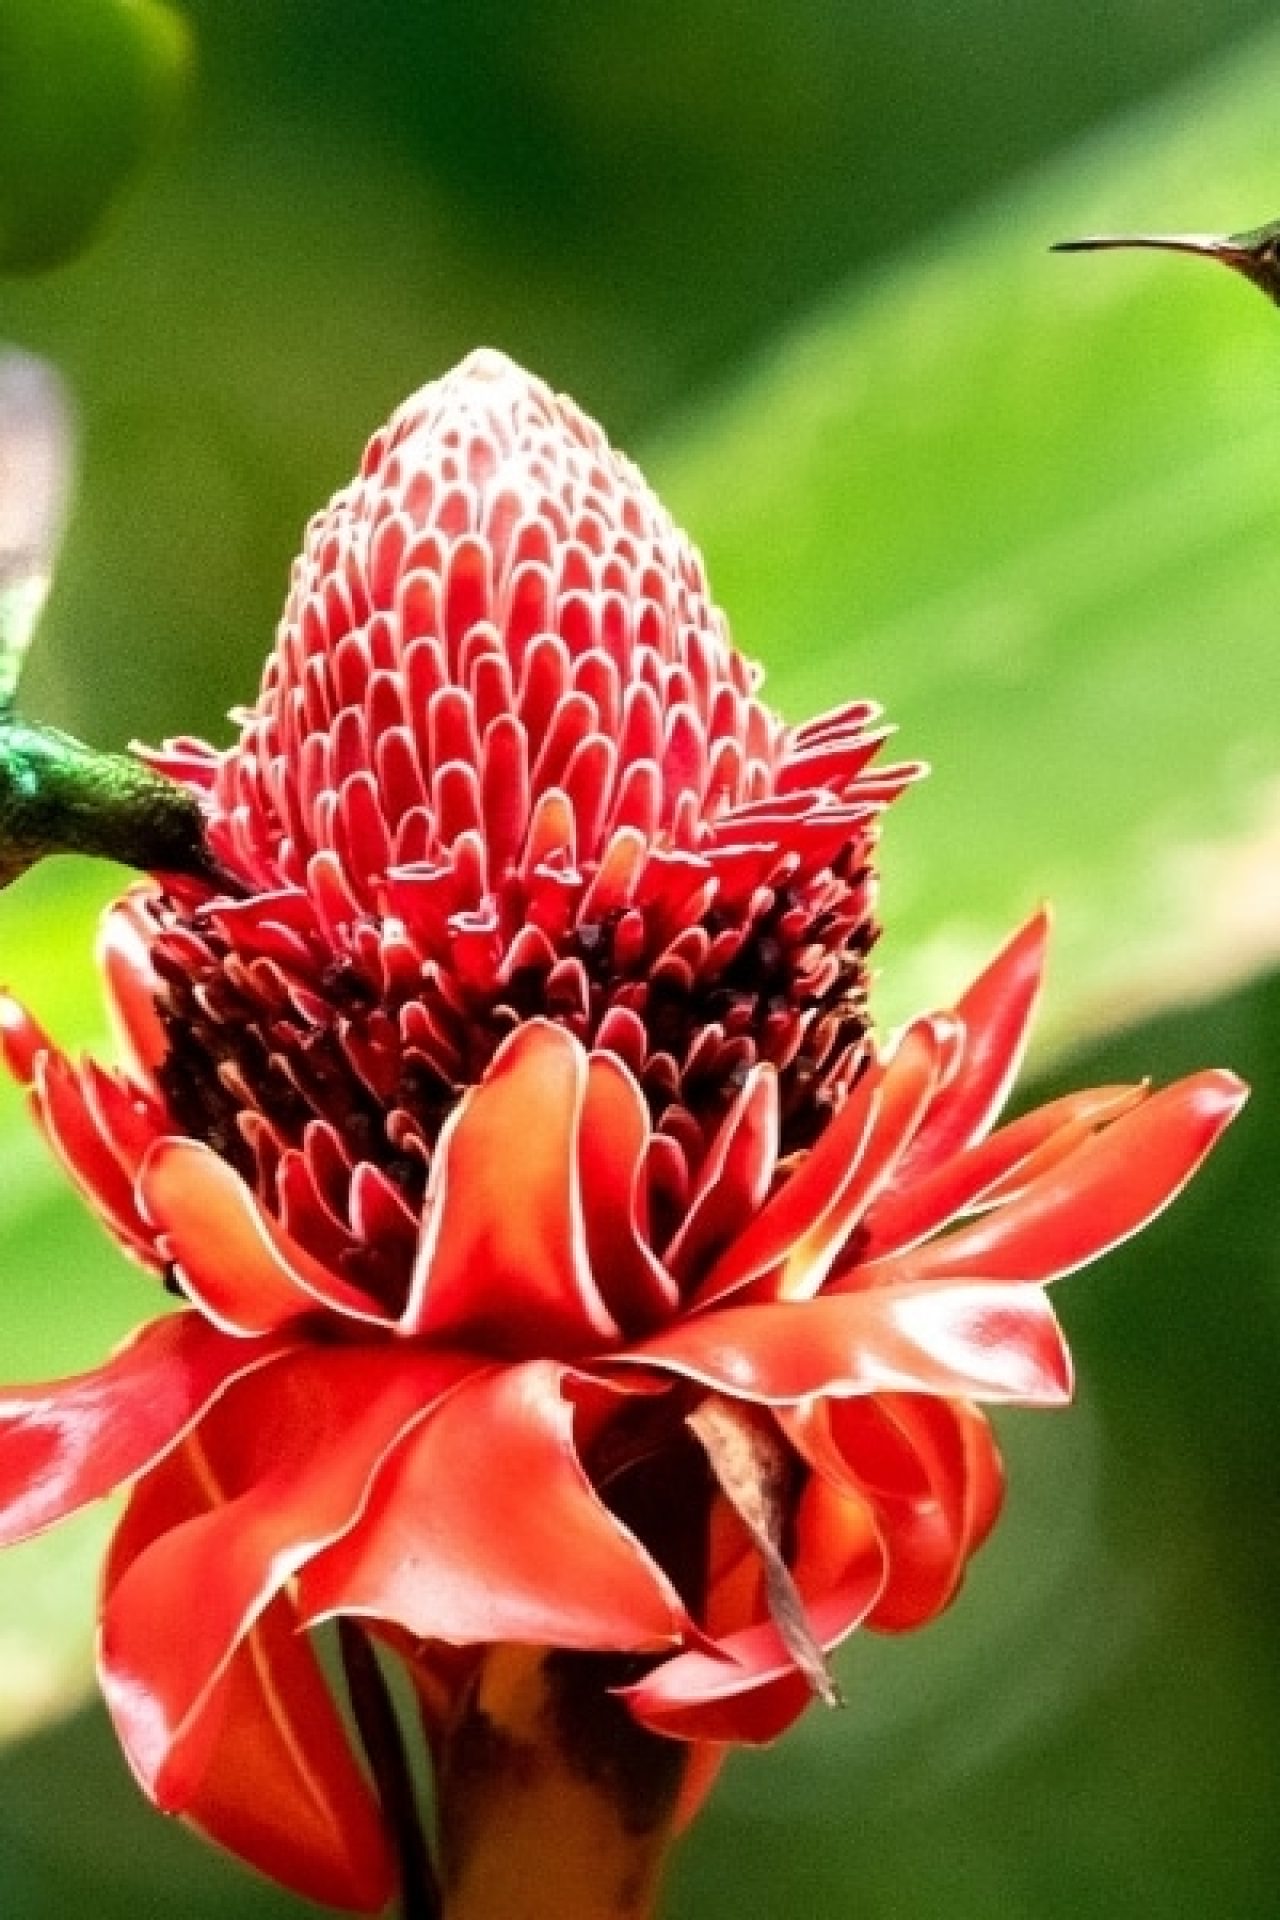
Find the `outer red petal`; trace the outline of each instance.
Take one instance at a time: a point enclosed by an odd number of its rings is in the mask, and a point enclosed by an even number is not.
[[[221,1329],[233,1335],[257,1335],[283,1326],[320,1307],[354,1320],[388,1326],[388,1318],[365,1293],[318,1262],[268,1215],[233,1168],[200,1142],[169,1136],[157,1142],[148,1155],[138,1179],[139,1196],[147,1218],[153,1223],[163,1256],[177,1267],[184,1290]]]
[[[131,1171],[124,1166],[87,1093],[87,1082],[97,1070],[87,1066],[81,1074],[63,1054],[49,1051],[35,1060],[31,1101],[36,1119],[78,1188],[130,1253],[150,1266],[159,1264],[153,1237],[136,1201]]]
[[[593,1423],[617,1405],[616,1390],[546,1360],[493,1371],[455,1391],[385,1465],[360,1526],[306,1569],[302,1579],[303,1612],[312,1620],[337,1612],[367,1614],[396,1623],[425,1639],[555,1645],[568,1648],[633,1649],[669,1645],[691,1626],[674,1588],[650,1556],[600,1501],[581,1466],[575,1429],[579,1405]]]
[[[956,1277],[940,1282],[824,1296],[809,1302],[728,1307],[697,1315],[610,1359],[611,1366],[639,1365],[668,1370],[746,1400],[784,1405],[818,1394],[850,1395],[886,1391],[912,1391],[1031,1405],[1058,1405],[1070,1399],[1072,1378],[1067,1344],[1041,1288]]]
[[[1067,1095],[1019,1119],[904,1186],[897,1185],[869,1210],[859,1242],[858,1261],[863,1264],[922,1240],[967,1210],[991,1205],[997,1199],[1008,1198],[1082,1143],[1092,1131],[1122,1114],[1147,1096],[1142,1086],[1091,1089]]]
[[[8,1390],[0,1396],[0,1544],[7,1544],[45,1528],[152,1466],[234,1381],[277,1360],[289,1349],[276,1341],[249,1345],[224,1339],[194,1313],[180,1313],[146,1325],[100,1369],[64,1381]]]
[[[376,1468],[403,1431],[475,1364],[457,1355],[406,1355],[397,1350],[317,1349],[294,1353],[261,1379],[247,1379],[206,1420],[186,1448],[192,1472],[203,1472],[207,1489],[206,1511],[156,1537],[124,1567],[114,1554],[99,1643],[102,1684],[131,1764],[151,1796],[166,1807],[185,1807],[204,1772],[221,1711],[219,1689],[232,1655],[273,1598],[311,1556],[338,1537],[357,1517]]]
[[[303,1897],[334,1909],[381,1914],[393,1895],[396,1874],[379,1807],[348,1746],[344,1728],[321,1669],[287,1599],[279,1597],[238,1649],[226,1673],[220,1735],[206,1770],[184,1811],[184,1817],[210,1838]]]
[[[200,1776],[185,1782],[181,1795],[168,1780],[163,1793],[144,1775],[140,1783],[165,1810],[181,1814],[213,1839],[301,1895],[326,1905],[367,1912],[381,1911],[392,1893],[393,1870],[379,1810],[350,1749],[345,1730],[291,1604],[280,1596],[243,1640],[223,1673]],[[106,1575],[108,1599],[140,1557],[170,1534],[197,1526],[216,1497],[199,1446],[187,1441],[136,1489],[114,1541]],[[200,1613],[200,1592],[170,1596],[171,1614],[155,1623],[160,1636],[172,1635]],[[111,1706],[126,1715],[121,1734],[127,1734],[131,1702],[108,1695]]]
[[[712,1742],[693,1743],[680,1787],[673,1816],[673,1827],[677,1834],[685,1832],[700,1812],[716,1783],[728,1754],[728,1745]]]
[[[817,1291],[861,1212],[886,1180],[909,1141],[936,1084],[946,1024],[926,1019],[908,1030],[890,1061],[868,1070],[818,1144],[719,1259],[695,1299],[701,1308],[749,1287],[756,1293],[803,1300]]]
[[[911,1149],[897,1170],[896,1184],[905,1187],[938,1163],[984,1136],[999,1113],[1015,1079],[1023,1057],[1042,982],[1049,929],[1049,914],[1042,909],[1013,936],[956,1003],[955,1014],[962,1026],[964,1038],[948,1088],[934,1104]]]
[[[1170,1202],[1190,1178],[1242,1104],[1248,1090],[1229,1072],[1204,1072],[1166,1088],[1089,1139],[1012,1201],[953,1233],[857,1271],[857,1285],[896,1285],[977,1272],[994,1279],[1045,1282],[1087,1263],[1140,1229]]]
[[[417,1265],[401,1331],[460,1340],[503,1354],[582,1353],[619,1337],[619,1329],[605,1306],[590,1270],[577,1172],[577,1138],[587,1079],[587,1052],[564,1030],[543,1019],[520,1025],[498,1051],[483,1081],[463,1098],[441,1134],[434,1156]]]

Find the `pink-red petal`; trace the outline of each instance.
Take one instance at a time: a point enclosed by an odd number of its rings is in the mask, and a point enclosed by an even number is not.
[[[98,962],[106,984],[108,1010],[116,1036],[130,1070],[149,1079],[169,1051],[169,1041],[157,1007],[157,979],[150,961],[148,929],[143,912],[141,894],[129,893],[117,903],[103,918],[98,943]]]
[[[317,1348],[288,1355],[265,1377],[247,1378],[208,1415],[185,1449],[191,1469],[205,1478],[206,1510],[137,1547],[127,1534],[114,1554],[101,1625],[99,1663],[103,1687],[131,1764],[150,1795],[163,1805],[185,1806],[202,1778],[221,1717],[220,1689],[231,1658],[275,1596],[309,1559],[356,1521],[377,1466],[402,1433],[475,1365],[461,1355],[407,1354],[388,1348]]]
[[[665,1254],[666,1264],[679,1281],[688,1285],[701,1267],[710,1267],[744,1225],[758,1213],[766,1197],[777,1160],[779,1129],[779,1101],[777,1075],[770,1066],[759,1066],[750,1073],[713,1140],[681,1225],[673,1236]]]
[[[695,1315],[611,1359],[614,1366],[637,1364],[674,1373],[747,1400],[783,1405],[823,1393],[842,1395],[888,1391],[913,1391],[1033,1405],[1058,1405],[1070,1399],[1072,1375],[1065,1339],[1041,1287],[950,1276],[946,1281],[822,1296],[809,1302],[732,1306]]]
[[[198,1776],[181,1780],[140,1776],[141,1785],[164,1811],[175,1813],[241,1858],[305,1898],[349,1911],[382,1911],[392,1893],[393,1869],[379,1807],[353,1755],[340,1717],[290,1601],[282,1594],[269,1606],[240,1644],[224,1670]],[[154,1543],[199,1522],[218,1498],[199,1444],[187,1440],[135,1489],[113,1543],[106,1574],[106,1599]],[[180,1594],[155,1625],[162,1640],[199,1611],[199,1594]],[[128,1754],[136,1703],[118,1688],[107,1692]]]
[[[936,1100],[911,1149],[897,1169],[896,1182],[905,1188],[929,1169],[984,1136],[1004,1104],[1021,1064],[1042,984],[1049,927],[1049,915],[1043,909],[1019,929],[960,998],[953,1011],[962,1028],[963,1040],[948,1087]]]
[[[1046,1282],[1089,1262],[1142,1228],[1171,1201],[1191,1177],[1242,1104],[1247,1092],[1233,1074],[1212,1071],[1194,1075],[1161,1091],[1076,1148],[1011,1201],[950,1234],[857,1271],[857,1285],[893,1286],[979,1272],[985,1277],[1020,1282]]]
[[[200,1142],[169,1136],[157,1142],[145,1160],[138,1181],[139,1197],[148,1220],[153,1224],[163,1257],[174,1265],[184,1291],[218,1327],[233,1335],[253,1336],[282,1327],[321,1308],[352,1320],[387,1325],[387,1317],[366,1294],[316,1260],[268,1215],[233,1168]]]
[[[70,1176],[127,1250],[147,1265],[161,1264],[150,1229],[138,1206],[132,1181],[87,1096],[83,1076],[64,1055],[51,1051],[36,1058],[31,1098],[35,1117]]]
[[[587,1080],[587,1052],[563,1029],[541,1019],[521,1025],[499,1049],[483,1081],[469,1091],[452,1114],[436,1146],[411,1297],[401,1324],[403,1333],[462,1341],[505,1355],[580,1354],[620,1337],[591,1272],[577,1169],[578,1134]]]
[[[0,1544],[8,1544],[45,1528],[152,1467],[235,1380],[276,1361],[288,1349],[273,1341],[249,1345],[223,1338],[198,1315],[188,1311],[147,1324],[101,1368],[63,1381],[9,1389],[0,1394]]]
[[[590,1055],[577,1143],[579,1185],[588,1261],[614,1320],[630,1334],[645,1332],[668,1318],[679,1302],[677,1287],[649,1244],[642,1172],[651,1135],[646,1103],[633,1077],[614,1055],[594,1052]]]
[[[753,1297],[804,1299],[817,1292],[848,1235],[905,1150],[936,1085],[947,1026],[942,1020],[923,1020],[908,1030],[890,1061],[871,1065],[819,1142],[715,1264],[694,1300],[702,1308],[750,1288]]]
[[[1145,1098],[1143,1086],[1099,1088],[1073,1093],[1023,1116],[905,1185],[896,1185],[868,1211],[859,1240],[858,1259],[863,1263],[903,1250],[930,1235],[965,1211],[990,1205],[1012,1195],[1080,1145],[1090,1134]]]
[[[614,1389],[545,1360],[494,1370],[452,1393],[384,1466],[359,1527],[306,1568],[302,1580],[303,1608],[310,1619],[344,1611],[392,1621],[425,1639],[625,1650],[670,1645],[689,1625],[672,1585],[633,1535],[614,1518],[593,1490],[579,1457],[578,1408],[596,1423],[618,1404]]]

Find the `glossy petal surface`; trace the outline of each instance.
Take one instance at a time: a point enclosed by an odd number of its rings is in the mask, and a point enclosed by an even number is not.
[[[233,1346],[218,1337],[196,1313],[182,1313],[144,1327],[102,1368],[71,1379],[7,1391],[0,1397],[0,1541],[7,1543],[36,1533],[153,1466],[236,1379],[277,1361],[285,1350],[277,1345]]]
[[[636,1347],[625,1359],[672,1371],[727,1393],[770,1404],[795,1403],[816,1394],[836,1395],[910,1390],[1029,1404],[1058,1405],[1070,1397],[1071,1371],[1064,1338],[1042,1289],[950,1276],[946,1282],[905,1285],[870,1293],[826,1296],[808,1303],[733,1307],[697,1317]]]
[[[99,1660],[104,1688],[135,1772],[159,1801],[185,1806],[199,1786],[218,1719],[218,1689],[231,1658],[266,1608],[303,1565],[356,1521],[378,1465],[405,1429],[470,1370],[464,1358],[319,1349],[287,1355],[269,1374],[248,1378],[203,1422],[198,1439],[188,1443],[188,1464],[204,1476],[210,1510],[161,1533],[114,1575],[103,1613]],[[201,1596],[194,1609],[181,1603],[189,1593]]]
[[[540,1361],[485,1374],[456,1392],[423,1424],[382,1473],[359,1531],[312,1563],[302,1582],[304,1611],[311,1617],[342,1611],[388,1619],[425,1638],[459,1641],[509,1641],[575,1647],[658,1647],[678,1640],[687,1619],[675,1591],[637,1541],[612,1517],[591,1488],[575,1446],[575,1403],[599,1415],[617,1392]]]
[[[306,1898],[358,1911],[379,1912],[391,1895],[393,1870],[379,1810],[351,1749],[324,1678],[287,1599],[281,1596],[266,1608],[228,1660],[208,1724],[204,1767],[195,1781],[165,1770],[139,1776],[156,1801]],[[114,1541],[106,1572],[105,1593],[108,1604],[151,1547],[200,1523],[219,1502],[199,1444],[187,1440],[135,1491]],[[132,1694],[118,1673],[107,1680],[107,1699],[133,1761],[133,1716],[152,1712],[148,1693]],[[189,1594],[169,1595],[170,1635],[194,1616]]]

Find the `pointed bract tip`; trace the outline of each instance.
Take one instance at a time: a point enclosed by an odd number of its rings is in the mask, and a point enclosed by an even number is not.
[[[471,351],[454,370],[455,375],[480,382],[498,383],[513,378],[523,381],[532,378],[508,355],[498,348],[480,347]]]
[[[1198,1100],[1206,1114],[1218,1117],[1221,1125],[1225,1127],[1248,1101],[1251,1089],[1245,1081],[1229,1069],[1210,1069],[1195,1077]]]

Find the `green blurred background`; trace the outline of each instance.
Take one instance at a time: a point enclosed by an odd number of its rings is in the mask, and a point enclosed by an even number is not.
[[[76,508],[24,705],[105,745],[186,730],[226,739],[225,707],[252,695],[303,519],[348,474],[369,431],[406,392],[482,341],[502,346],[578,397],[637,456],[706,550],[717,592],[788,714],[875,693],[936,775],[900,806],[885,843],[883,1018],[954,991],[1017,918],[1047,894],[1058,908],[1058,946],[1038,1056],[1039,1087],[1227,1062],[1255,1081],[1256,1099],[1194,1191],[1140,1243],[1062,1292],[1083,1386],[1072,1413],[1003,1420],[1012,1481],[1009,1515],[950,1616],[922,1637],[849,1648],[847,1714],[814,1715],[772,1754],[739,1758],[677,1863],[671,1919],[807,1914],[822,1920],[1254,1917],[1277,1910],[1278,1757],[1280,1232],[1272,1199],[1280,1133],[1280,757],[1280,317],[1227,275],[1158,257],[1050,258],[1050,239],[1101,227],[1243,227],[1280,211],[1275,115],[1280,39],[1261,0],[1007,7],[992,0],[653,0],[586,7],[581,0],[283,0],[187,5],[196,69],[175,121],[176,41],[107,53],[81,30],[140,31],[132,0],[0,0],[0,253],[73,252],[68,264],[0,279],[0,336],[53,358],[75,389],[84,455]],[[103,1515],[0,1562],[0,1914],[282,1916],[301,1911],[145,1811],[86,1693],[93,1579]],[[13,1379],[89,1364],[146,1309],[147,1293],[48,1169],[12,1093],[0,1105],[0,1372]],[[0,970],[67,1041],[99,1036],[89,948],[95,911],[120,874],[59,863],[0,900]],[[149,146],[150,165],[111,209],[109,191]]]

